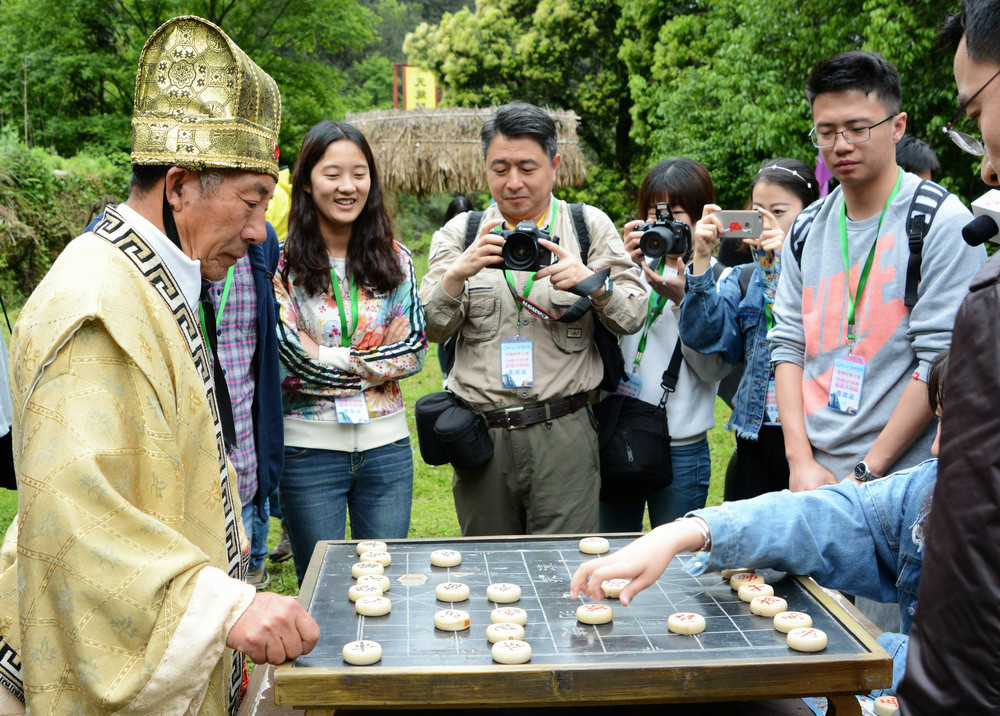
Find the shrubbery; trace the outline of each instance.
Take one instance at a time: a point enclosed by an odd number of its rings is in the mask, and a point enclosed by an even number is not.
[[[101,158],[82,154],[68,160],[38,147],[30,148],[7,132],[0,135],[0,288],[9,306],[22,303],[47,271],[62,250],[108,202],[122,201],[127,195],[130,169],[126,153]]]

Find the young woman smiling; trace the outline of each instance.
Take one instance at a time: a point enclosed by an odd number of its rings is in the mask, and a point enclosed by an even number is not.
[[[372,151],[361,132],[348,123],[325,121],[314,126],[307,135],[294,172],[289,230],[273,285],[280,309],[279,337],[285,422],[285,460],[280,496],[300,582],[316,541],[344,538],[347,508],[350,512],[351,538],[405,538],[408,532],[412,494],[412,456],[399,379],[420,371],[427,349],[423,315],[409,252],[395,241]]]

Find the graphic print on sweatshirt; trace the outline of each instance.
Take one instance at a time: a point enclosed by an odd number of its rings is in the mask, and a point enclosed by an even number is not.
[[[823,354],[822,363],[832,366],[819,376],[803,376],[804,414],[811,415],[827,407],[834,358],[846,354],[847,315],[848,305],[845,283],[846,271],[842,270],[821,279],[819,286],[803,286],[802,313],[807,364]],[[906,270],[891,263],[897,235],[891,231],[878,239],[875,257],[861,301],[856,310],[855,334],[858,339],[853,352],[864,359],[870,376],[877,354],[898,330],[906,331],[904,322],[908,314],[900,291],[896,287],[899,272]],[[867,252],[867,246],[849,272],[850,288],[856,290]]]

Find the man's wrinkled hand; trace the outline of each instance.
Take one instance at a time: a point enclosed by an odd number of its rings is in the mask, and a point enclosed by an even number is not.
[[[320,631],[317,624],[296,599],[269,592],[260,592],[230,630],[226,643],[228,647],[245,654],[257,664],[269,663],[276,665],[310,652],[318,642]]]

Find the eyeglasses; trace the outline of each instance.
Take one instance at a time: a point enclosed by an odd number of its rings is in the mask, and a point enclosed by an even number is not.
[[[943,130],[959,148],[968,153],[977,156],[982,156],[986,153],[981,140],[973,136],[953,128],[954,124],[960,119],[968,105],[995,79],[1000,75],[1000,70],[988,80],[971,96],[963,103],[945,126]]]
[[[871,136],[871,129],[885,123],[897,116],[898,113],[890,116],[879,122],[868,126],[854,127],[839,131],[820,131],[815,127],[810,131],[809,136],[815,147],[820,148],[826,148],[834,145],[838,134],[842,135],[847,142],[851,144],[856,144],[865,142],[869,140]]]

